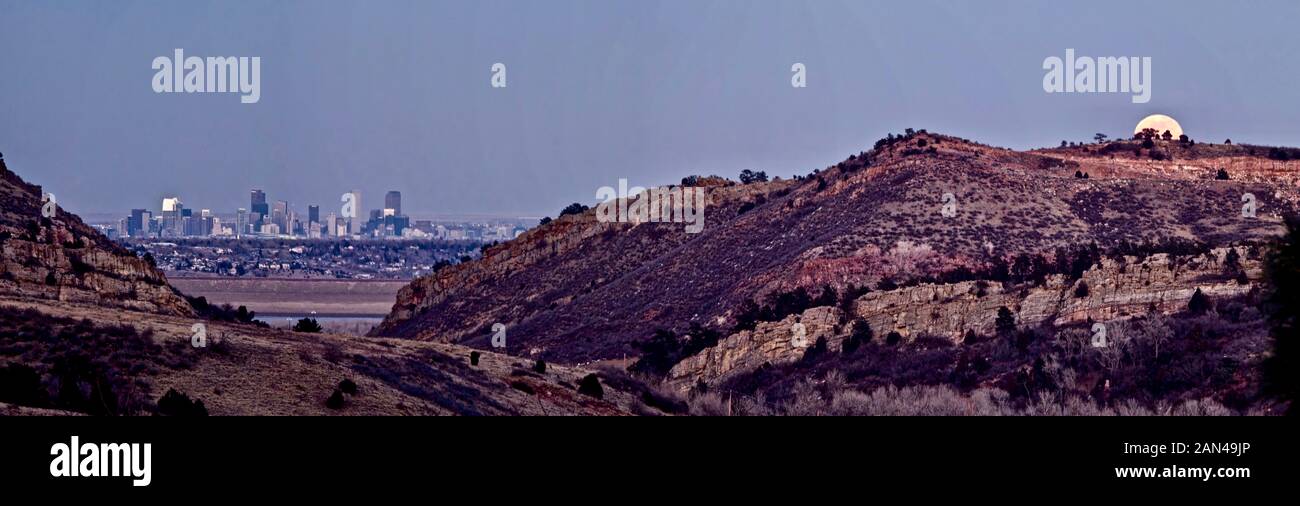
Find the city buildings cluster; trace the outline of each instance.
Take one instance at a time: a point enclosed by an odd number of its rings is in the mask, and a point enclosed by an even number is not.
[[[524,231],[523,226],[502,224],[485,225],[476,227],[439,224],[429,220],[411,220],[402,210],[402,197],[400,191],[390,191],[385,194],[382,208],[370,210],[368,214],[362,214],[361,192],[353,191],[343,195],[343,205],[335,212],[322,214],[320,205],[308,205],[305,217],[293,208],[287,200],[269,201],[264,190],[254,189],[250,191],[249,208],[240,208],[232,215],[219,216],[207,209],[196,210],[186,207],[180,197],[164,197],[158,213],[148,209],[133,209],[128,216],[102,229],[111,237],[117,239],[163,239],[192,237],[275,238],[423,239],[501,241],[512,239]]]

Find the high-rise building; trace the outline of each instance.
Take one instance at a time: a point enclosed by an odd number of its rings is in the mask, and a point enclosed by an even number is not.
[[[143,217],[149,212],[144,209],[133,209],[127,223],[126,235],[132,237],[142,237],[147,229],[146,219]]]
[[[238,208],[236,215],[236,220],[233,232],[236,237],[240,237],[250,232],[249,227],[250,224],[249,219],[249,214],[247,210],[243,208]]]
[[[322,224],[323,226],[322,231],[322,235],[327,237],[339,235],[336,223],[338,221],[335,213],[329,213]]]
[[[250,208],[250,212],[259,216],[253,224],[260,226],[262,220],[269,216],[269,209],[267,203],[265,192],[259,189],[251,189]]]
[[[185,235],[184,226],[181,220],[183,216],[184,208],[180,198],[176,197],[168,197],[163,199],[162,204],[162,224],[159,233],[160,236],[173,237]]]
[[[308,210],[308,223],[320,223],[320,207],[317,205],[309,205]]]
[[[197,235],[202,236],[210,236],[219,230],[219,222],[211,211],[207,209],[202,209],[197,219]]]
[[[365,220],[361,218],[361,211],[362,207],[361,194],[359,190],[353,190],[346,195],[351,198],[344,201],[343,208],[345,212],[340,218],[346,220],[347,230],[347,234],[339,234],[340,236],[360,234]]]
[[[289,226],[289,205],[287,201],[276,201],[271,211],[271,223],[276,224],[281,232],[287,231]]]
[[[401,195],[399,191],[389,191],[385,196],[385,204],[384,209],[391,209],[393,213],[386,213],[384,214],[401,215]]]

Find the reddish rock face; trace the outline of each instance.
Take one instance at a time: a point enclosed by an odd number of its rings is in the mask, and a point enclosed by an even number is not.
[[[1300,163],[1272,161],[1244,146],[1160,144],[1174,160],[1134,156],[1135,142],[1018,153],[944,136],[920,133],[886,144],[799,180],[710,186],[703,232],[687,235],[679,224],[598,223],[593,212],[563,217],[488,251],[484,259],[448,268],[403,288],[390,315],[373,334],[487,346],[493,322],[509,326],[509,352],[573,362],[637,355],[636,344],[649,338],[658,327],[683,331],[694,322],[729,334],[741,303],[803,286],[816,295],[823,287],[876,286],[886,278],[903,285],[908,279],[935,278],[962,268],[980,269],[994,257],[1006,259],[1020,253],[1049,254],[1056,249],[1095,243],[1102,248],[1174,238],[1218,244],[1269,239],[1282,231],[1281,214],[1297,207],[1296,176]],[[1173,285],[1165,295],[1153,295],[1117,278],[1092,280],[1094,294],[1083,300],[1118,300],[1113,311],[1137,311],[1149,297],[1179,298],[1186,287]],[[1059,299],[1061,289],[1016,299],[1041,318],[1068,319],[1106,309]],[[959,285],[874,293],[858,305],[883,304],[895,297],[931,297],[966,290]],[[929,311],[912,312],[905,319],[909,327],[932,325],[944,336],[957,327],[930,322]],[[1240,219],[1241,196],[1254,194],[1260,211],[1256,219]],[[990,323],[992,318],[970,308],[960,327]],[[944,214],[944,194],[952,194],[954,213]],[[1231,181],[1214,180],[1220,167],[1232,174]]]
[[[855,301],[851,315],[832,307],[816,307],[803,312],[800,319],[808,330],[809,342],[823,336],[832,350],[840,350],[851,328],[842,322],[857,318],[867,321],[878,336],[895,331],[908,340],[921,336],[945,337],[958,344],[969,330],[980,335],[993,335],[998,308],[1007,307],[1015,312],[1019,326],[1032,327],[1047,322],[1057,326],[1085,323],[1090,320],[1109,323],[1154,313],[1171,314],[1185,309],[1196,289],[1218,300],[1246,294],[1256,287],[1255,282],[1242,284],[1224,274],[1228,247],[1203,255],[1175,258],[1163,253],[1144,259],[1127,257],[1123,263],[1107,258],[1076,282],[1070,282],[1063,276],[1054,276],[1043,285],[1019,290],[1004,290],[1000,284],[990,284],[982,289],[977,282],[926,285],[866,294]],[[779,322],[762,322],[752,331],[742,331],[721,340],[717,346],[683,360],[667,375],[670,386],[686,391],[700,383],[713,384],[739,374],[750,372],[765,364],[791,363],[802,357],[804,350],[791,345],[790,333],[796,317],[792,315]],[[1263,274],[1259,260],[1245,259],[1240,265],[1250,280],[1258,280]],[[1080,282],[1090,287],[1086,296],[1075,295]]]
[[[33,298],[90,304],[172,315],[192,315],[193,311],[189,304],[170,287],[161,272],[83,223],[76,215],[59,210],[53,218],[42,218],[42,189],[23,181],[0,160],[0,240],[0,297]]]

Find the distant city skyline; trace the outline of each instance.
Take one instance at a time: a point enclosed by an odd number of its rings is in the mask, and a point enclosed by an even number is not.
[[[442,222],[429,219],[414,219],[402,213],[402,193],[396,189],[385,192],[381,207],[367,210],[361,195],[356,190],[344,193],[337,211],[314,204],[305,204],[305,215],[292,202],[271,199],[272,195],[260,189],[250,189],[248,206],[225,211],[202,207],[188,207],[183,197],[174,195],[163,198],[156,209],[134,208],[126,215],[102,215],[83,218],[114,239],[162,239],[207,237],[244,238],[436,239],[443,240],[504,241],[515,238],[535,224],[526,224],[517,219],[458,222]]]
[[[1175,117],[1197,141],[1300,145],[1300,95],[1292,92],[1300,72],[1285,63],[1300,50],[1291,21],[1300,18],[1300,3],[1270,0],[1210,14],[1187,2],[959,2],[674,0],[635,2],[588,1],[277,2],[257,5],[196,1],[183,3],[1,0],[0,63],[14,78],[0,80],[0,147],[11,169],[54,194],[71,213],[124,213],[174,194],[212,210],[246,207],[249,188],[263,188],[273,200],[334,206],[327,196],[354,188],[376,203],[389,188],[403,189],[405,215],[476,214],[553,217],[570,202],[593,204],[596,189],[624,178],[639,186],[671,184],[692,173],[733,177],[746,168],[785,178],[832,165],[889,133],[915,127],[1015,149],[1057,146],[1061,140],[1087,142],[1098,132],[1121,138],[1142,118],[1159,112]],[[260,57],[260,89],[258,103],[243,103],[230,94],[154,93],[151,62],[180,48],[188,55]],[[1043,61],[1072,49],[1079,55],[1150,57],[1150,101],[1135,104],[1123,93],[1045,93]],[[804,89],[790,85],[793,64],[807,70]],[[507,87],[493,88],[494,66],[507,68]]]

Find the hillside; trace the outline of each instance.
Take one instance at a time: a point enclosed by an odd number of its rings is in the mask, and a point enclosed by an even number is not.
[[[556,366],[537,368],[534,361],[473,350],[458,345],[404,340],[301,333],[272,329],[234,317],[234,311],[187,298],[168,284],[166,278],[145,259],[138,258],[61,209],[53,219],[40,219],[41,189],[24,182],[0,161],[0,385],[0,414],[33,415],[132,415],[197,413],[192,403],[201,401],[208,415],[612,415],[659,412],[643,404],[645,386],[621,376],[576,367]],[[193,346],[194,327],[201,323],[208,341],[201,347]],[[598,395],[578,392],[584,382],[604,383]]]
[[[84,224],[79,217],[59,209],[51,219],[42,215],[42,188],[23,181],[0,160],[0,295],[85,303],[173,315],[193,315],[193,310],[167,283],[163,274],[145,260],[137,257]]]
[[[0,298],[0,401],[56,413],[110,415],[150,414],[159,411],[159,399],[171,389],[203,403],[210,415],[627,415],[640,405],[639,392],[628,393],[605,385],[603,400],[577,393],[581,378],[596,371],[551,365],[542,374],[533,370],[533,362],[482,351],[477,365],[471,365],[470,350],[461,346],[400,340],[300,333],[229,323],[207,322],[208,347],[191,347],[193,319],[117,310],[79,304]],[[356,393],[343,396],[343,406],[334,409],[327,401],[345,379],[357,385]]]
[[[802,288],[813,298],[830,290],[832,299],[930,282],[973,281],[1024,254],[1058,267],[1051,272],[1069,271],[1075,258],[1088,258],[1086,267],[1113,251],[1171,252],[1269,240],[1282,231],[1281,215],[1297,208],[1296,175],[1300,162],[1269,160],[1267,150],[1241,146],[1198,145],[1191,148],[1161,141],[1174,160],[1135,156],[1132,143],[1020,152],[986,146],[952,137],[921,132],[882,140],[872,149],[797,180],[711,186],[703,233],[687,235],[677,223],[597,223],[593,211],[563,217],[489,250],[483,259],[447,268],[402,289],[391,314],[372,334],[483,346],[495,321],[509,326],[509,353],[572,362],[637,356],[658,328],[684,333],[693,325],[724,335],[735,333],[747,302],[763,303]],[[1242,194],[1256,196],[1257,217],[1241,217]],[[955,196],[956,216],[943,217],[944,193]],[[1220,167],[1232,174],[1231,180],[1214,179]],[[1104,304],[1086,311],[1109,312]]]

